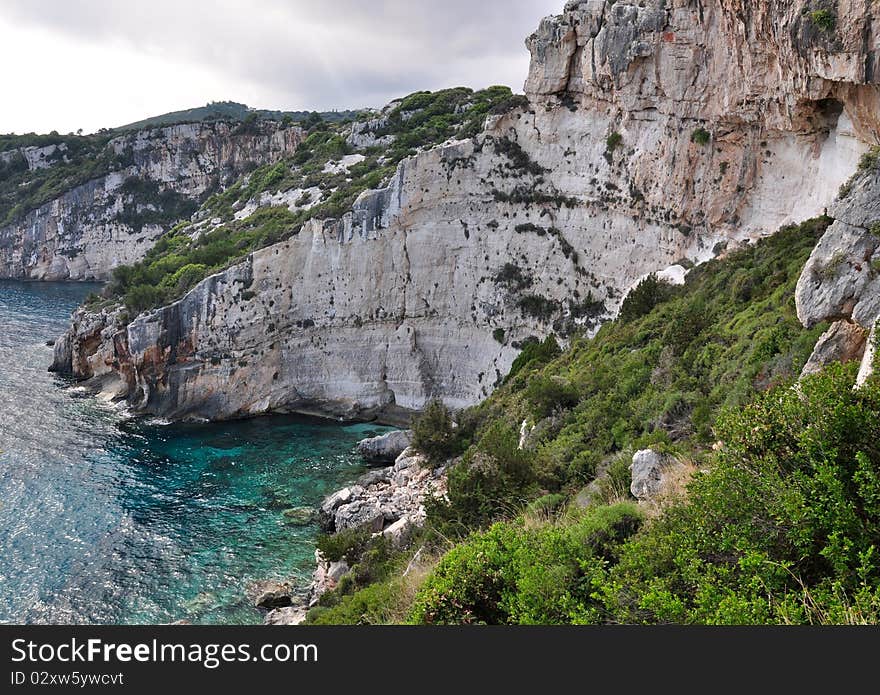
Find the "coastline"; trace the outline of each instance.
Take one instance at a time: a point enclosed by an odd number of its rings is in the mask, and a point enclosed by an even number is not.
[[[373,467],[350,484],[325,497],[318,510],[322,530],[329,534],[367,529],[374,537],[383,536],[396,550],[406,547],[415,528],[422,526],[426,518],[425,503],[428,496],[445,496],[447,489],[446,466],[432,467],[424,456],[408,445],[395,457],[393,465]],[[339,583],[352,569],[344,558],[327,559],[315,548],[315,568],[308,586],[297,588],[293,582],[261,582],[255,604],[265,611],[264,625],[298,625],[305,621],[309,610],[317,605],[322,595],[336,588]],[[393,431],[372,439],[377,440],[391,437],[400,431]]]

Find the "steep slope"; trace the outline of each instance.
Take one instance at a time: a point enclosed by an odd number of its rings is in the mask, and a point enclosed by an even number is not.
[[[804,262],[832,220],[820,218],[781,230],[749,247],[699,266],[680,288],[645,282],[627,298],[619,319],[605,324],[594,338],[577,340],[564,352],[551,343],[524,351],[503,385],[480,405],[455,414],[456,428],[432,409],[415,423],[415,443],[447,477],[448,498],[428,505],[427,526],[412,534],[409,548],[389,550],[382,537],[371,542],[347,530],[319,541],[319,547],[344,557],[353,571],[308,614],[309,622],[358,624],[407,620],[432,623],[781,622],[876,620],[878,570],[866,567],[870,583],[852,569],[861,562],[850,541],[864,550],[877,540],[877,506],[872,502],[880,453],[876,446],[878,395],[877,380],[854,392],[855,365],[834,367],[791,388],[823,326],[803,327],[795,315],[795,286]],[[633,451],[649,447],[662,464],[651,499],[637,506]],[[440,562],[415,595],[426,560],[436,553]],[[788,602],[782,596],[801,597],[808,586],[813,600]]]
[[[666,269],[673,278],[731,245],[771,233],[782,224],[821,214],[877,135],[876,34],[868,0],[835,4],[831,23],[808,2],[685,1],[569,2],[562,16],[547,18],[527,43],[532,55],[524,103],[487,117],[484,132],[403,158],[386,187],[361,194],[349,212],[332,210],[291,228],[291,237],[202,282],[178,302],[129,321],[118,312],[79,313],[72,331],[57,345],[56,368],[82,378],[103,377],[92,383],[146,411],[175,416],[222,418],[286,408],[358,418],[418,409],[432,396],[458,407],[483,399],[506,373],[527,337],[595,330],[601,318],[613,315],[627,290],[645,274]],[[352,127],[345,141],[365,154],[388,145],[389,115],[416,119],[424,110],[418,99]],[[255,206],[236,211],[245,221]]]
[[[278,159],[293,152],[302,139],[299,127],[263,120],[246,127],[226,122],[196,123],[139,131],[111,138],[107,135],[57,138],[57,143],[28,145],[29,136],[21,136],[22,146],[16,146],[15,138],[7,138],[0,160],[0,277],[45,280],[107,280],[114,267],[138,261],[170,226],[193,215],[206,193],[225,187],[249,168]]]

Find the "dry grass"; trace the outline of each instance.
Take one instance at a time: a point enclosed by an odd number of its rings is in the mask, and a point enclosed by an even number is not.
[[[387,624],[398,625],[407,624],[417,594],[423,583],[436,567],[442,557],[442,553],[429,551],[423,546],[418,549],[397,581],[398,593],[398,600],[394,608],[389,611]]]
[[[640,501],[639,505],[645,512],[649,519],[657,518],[669,507],[683,503],[687,497],[687,488],[694,475],[699,470],[692,460],[681,457],[676,457],[664,468],[662,486],[658,495],[650,500]]]

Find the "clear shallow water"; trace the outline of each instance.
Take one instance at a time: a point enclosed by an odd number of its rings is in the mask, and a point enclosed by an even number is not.
[[[304,585],[313,569],[316,524],[301,527],[288,524],[283,511],[296,506],[316,506],[325,495],[356,477],[364,468],[352,449],[357,440],[385,430],[366,424],[343,426],[327,421],[279,416],[216,424],[169,424],[129,417],[122,409],[98,403],[47,370],[52,352],[45,342],[62,333],[72,310],[95,286],[0,282],[0,623],[158,623],[184,619],[199,623],[248,623],[262,620],[246,595],[249,582],[262,579],[298,577]]]

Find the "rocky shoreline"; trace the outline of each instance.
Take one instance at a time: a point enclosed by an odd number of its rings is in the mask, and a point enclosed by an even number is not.
[[[409,541],[414,529],[423,525],[426,515],[424,503],[429,496],[444,496],[447,491],[446,467],[431,468],[425,457],[410,446],[412,435],[406,431],[393,431],[386,434],[359,442],[358,450],[370,463],[394,461],[392,465],[369,470],[354,483],[335,492],[324,499],[317,512],[320,516],[322,531],[336,533],[352,529],[369,529],[374,536],[383,535],[394,547],[403,548]],[[256,606],[267,611],[263,622],[268,625],[297,625],[305,620],[308,610],[317,604],[322,594],[335,588],[339,581],[352,569],[344,560],[328,561],[317,548],[315,552],[316,567],[310,585],[300,590],[291,582],[266,581],[249,588]]]

